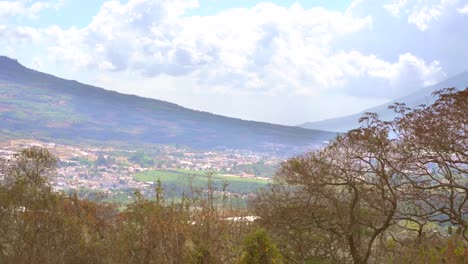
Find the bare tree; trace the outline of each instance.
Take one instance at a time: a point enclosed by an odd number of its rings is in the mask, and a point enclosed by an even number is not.
[[[462,229],[461,235],[468,241],[468,127],[468,90],[459,91],[449,88],[434,93],[438,98],[434,104],[427,106],[423,105],[415,109],[411,109],[402,104],[398,104],[393,107],[402,116],[394,121],[394,133],[399,136],[399,146],[398,150],[400,157],[406,159],[409,165],[402,173],[411,184],[411,188],[406,196],[408,203],[412,204],[415,209],[412,213],[412,218],[424,219],[441,223],[449,223],[458,226]]]
[[[350,259],[354,263],[367,263],[371,257],[372,250],[377,238],[394,224],[398,209],[399,193],[403,183],[399,173],[402,164],[398,164],[394,161],[402,161],[393,158],[395,142],[388,137],[389,128],[388,124],[379,120],[375,114],[368,114],[361,121],[365,124],[362,128],[351,131],[339,137],[328,146],[321,150],[291,159],[284,163],[269,192],[264,193],[256,203],[259,214],[265,214],[264,206],[268,207],[270,212],[279,212],[285,215],[261,215],[266,223],[275,217],[284,217],[285,225],[290,228],[287,223],[293,223],[304,230],[311,229],[321,237],[320,242],[327,242],[331,244],[317,248],[309,248],[309,254],[319,254],[343,263]],[[323,250],[328,247],[335,250]]]

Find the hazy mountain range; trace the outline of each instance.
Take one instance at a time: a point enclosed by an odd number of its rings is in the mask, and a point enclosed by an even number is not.
[[[468,71],[462,73],[438,83],[434,85],[418,89],[417,91],[411,94],[382,105],[364,110],[358,113],[337,118],[330,119],[314,122],[308,122],[298,126],[299,127],[332,131],[343,132],[359,127],[359,118],[366,112],[376,112],[383,120],[391,120],[396,116],[394,112],[387,108],[396,102],[404,103],[411,107],[415,107],[422,104],[430,104],[434,102],[434,98],[431,94],[435,91],[445,88],[454,87],[460,90],[465,89],[468,85]]]
[[[119,93],[69,80],[63,79],[26,68],[13,59],[6,57],[0,57],[0,137],[6,138],[23,137],[43,139],[83,141],[152,143],[153,144],[177,144],[197,148],[214,148],[249,149],[260,151],[270,151],[284,153],[297,149],[320,144],[335,137],[337,133],[242,120],[189,109],[168,102]]]

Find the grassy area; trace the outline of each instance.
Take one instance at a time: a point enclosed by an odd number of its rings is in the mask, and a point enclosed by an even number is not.
[[[44,119],[50,121],[58,121],[77,122],[87,120],[85,115],[77,113],[69,103],[71,98],[61,95],[56,95],[52,96],[44,94],[44,90],[31,86],[24,87],[22,86],[11,86],[0,83],[0,96],[4,95],[13,94],[13,96],[2,98],[2,103],[10,108],[9,110],[2,113],[0,115],[18,119],[33,120]],[[65,103],[64,105],[58,104],[59,100]]]
[[[238,165],[233,168],[234,171],[240,171],[255,175],[261,177],[272,177],[279,170],[280,166],[280,164],[270,165],[265,164],[263,161],[261,161],[254,164],[244,164]]]
[[[142,172],[135,175],[135,179],[139,181],[151,182],[155,182],[159,179],[166,186],[173,188],[182,189],[186,190],[190,184],[190,180],[194,187],[199,188],[206,186],[208,179],[206,175],[207,171],[197,171],[178,169],[174,169],[172,170],[154,170]],[[267,187],[268,181],[254,178],[245,178],[215,174],[212,178],[214,186],[218,189],[222,187],[225,181],[228,185],[227,190],[231,192],[240,193],[242,194],[254,192],[259,189]]]

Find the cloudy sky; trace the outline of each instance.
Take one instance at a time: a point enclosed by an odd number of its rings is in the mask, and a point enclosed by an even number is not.
[[[468,0],[310,0],[306,1],[188,0],[130,0],[126,1],[80,0],[17,0],[13,1],[0,1],[0,54],[16,58],[24,65],[44,72],[117,91],[165,100],[191,108],[239,118],[291,125],[354,113],[399,97],[468,69]]]

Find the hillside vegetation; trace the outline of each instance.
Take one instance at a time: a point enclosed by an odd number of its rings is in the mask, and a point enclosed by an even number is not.
[[[336,133],[241,120],[188,109],[172,103],[130,95],[123,94],[79,83],[75,81],[66,80],[25,68],[16,61],[5,57],[0,57],[0,119],[2,123],[0,130],[0,137],[29,137],[58,140],[71,140],[75,142],[97,141],[102,144],[115,142],[148,144],[175,144],[204,149],[249,149],[287,155],[322,145],[326,141],[335,137]]]

